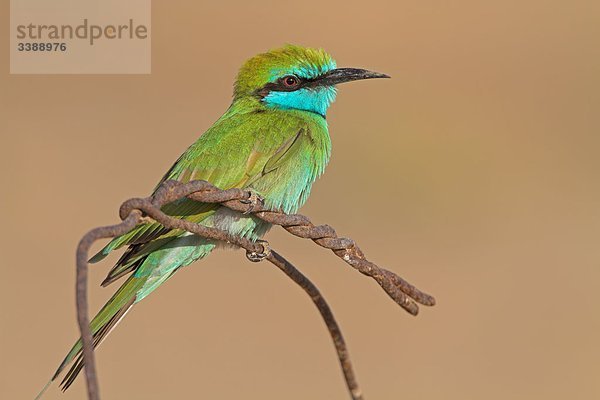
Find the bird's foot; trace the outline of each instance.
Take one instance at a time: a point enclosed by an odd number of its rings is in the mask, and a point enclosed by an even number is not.
[[[252,213],[256,206],[264,206],[264,198],[257,193],[251,190],[249,190],[245,193],[247,193],[247,198],[239,201],[243,204],[248,204],[249,206],[247,210],[242,213],[245,215]]]
[[[140,217],[139,222],[141,224],[151,224],[156,222],[154,219],[146,215],[142,215],[144,216]]]
[[[271,253],[271,251],[270,246],[268,242],[263,240],[257,240],[257,243],[261,245],[263,250],[259,253],[252,251],[248,251],[246,252],[246,256],[250,261],[255,262],[259,262],[263,260],[268,257]]]

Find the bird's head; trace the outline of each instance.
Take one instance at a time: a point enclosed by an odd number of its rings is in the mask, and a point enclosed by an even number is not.
[[[234,90],[234,99],[249,97],[255,97],[266,106],[282,109],[290,109],[310,111],[325,116],[327,109],[336,97],[336,84],[357,80],[377,78],[390,78],[386,75],[361,69],[349,68],[336,68],[336,63],[329,54],[321,49],[314,49],[291,45],[282,48],[269,51],[255,56],[246,61],[239,71]]]

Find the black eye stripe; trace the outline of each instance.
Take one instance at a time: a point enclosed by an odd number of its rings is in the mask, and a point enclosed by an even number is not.
[[[303,78],[293,75],[287,75],[278,79],[274,82],[270,82],[265,85],[260,89],[255,92],[259,98],[263,98],[267,96],[271,91],[286,92],[292,92],[307,87],[314,87],[318,78],[311,79],[307,79]],[[294,86],[289,86],[284,83],[283,79],[292,76],[297,79],[298,83]]]

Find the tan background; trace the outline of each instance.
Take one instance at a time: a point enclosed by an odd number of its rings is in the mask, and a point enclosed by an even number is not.
[[[74,310],[74,246],[87,228],[116,221],[118,204],[127,197],[147,194],[174,159],[228,107],[235,70],[249,56],[286,42],[326,47],[342,66],[365,67],[393,75],[393,80],[344,85],[328,117],[334,148],[331,164],[303,212],[356,239],[371,258],[437,296],[439,304],[412,319],[375,285],[326,251],[275,229],[267,238],[315,281],[330,301],[346,336],[359,378],[368,399],[600,399],[599,363],[600,193],[599,167],[600,43],[600,7],[598,1],[418,2],[320,2],[210,5],[156,1],[153,8],[153,63],[151,76],[8,76],[8,59],[1,60],[0,104],[2,203],[0,306],[0,398],[30,400],[54,369],[77,334]],[[304,294],[269,264],[250,265],[241,252],[219,253],[187,269],[135,309],[97,354],[104,399],[236,398],[255,399],[347,399],[347,395],[330,340],[316,311]],[[106,263],[92,268],[92,307],[95,311],[113,290],[97,287],[110,265]],[[52,386],[46,399],[81,399],[85,391],[81,378],[65,396]],[[394,210],[379,206],[378,199],[392,199]],[[8,6],[0,10],[7,24]]]

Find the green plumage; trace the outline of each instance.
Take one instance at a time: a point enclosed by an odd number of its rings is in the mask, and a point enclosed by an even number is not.
[[[331,146],[324,112],[335,97],[335,85],[319,85],[318,78],[334,74],[335,63],[325,51],[292,46],[288,46],[253,57],[241,67],[235,86],[233,103],[222,117],[183,153],[161,181],[170,179],[186,182],[193,180],[205,180],[222,189],[238,187],[254,191],[264,198],[266,207],[288,213],[296,212],[306,201],[313,183],[323,171],[329,159]],[[107,285],[126,275],[131,274],[90,323],[95,346],[101,342],[134,304],[140,301],[168,279],[180,268],[208,255],[219,244],[180,230],[169,230],[157,223],[146,223],[111,241],[105,248],[92,258],[91,262],[99,261],[112,251],[127,246],[127,250],[109,273],[102,285]],[[226,230],[230,233],[256,240],[262,237],[271,226],[251,215],[243,215],[216,204],[208,204],[184,199],[163,207],[164,213],[197,223]],[[84,365],[81,355],[81,340],[78,340],[54,374],[53,381],[72,360],[76,361],[66,375],[62,383],[64,390],[70,386]],[[296,78],[295,87],[291,85],[290,75]]]

